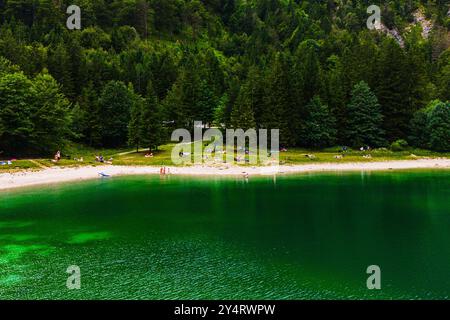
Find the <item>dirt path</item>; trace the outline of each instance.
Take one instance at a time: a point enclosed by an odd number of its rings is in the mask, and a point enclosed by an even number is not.
[[[50,166],[46,166],[39,162],[35,160],[30,159],[29,161],[36,165],[42,169],[48,169],[49,167]]]

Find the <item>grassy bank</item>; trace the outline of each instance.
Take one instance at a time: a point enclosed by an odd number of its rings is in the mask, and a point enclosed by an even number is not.
[[[102,164],[94,160],[96,155],[102,155],[106,161],[112,158],[112,164],[117,165],[154,166],[173,166],[171,155],[173,144],[168,144],[160,147],[158,151],[153,152],[153,157],[144,157],[149,152],[145,149],[138,152],[134,149],[95,149],[78,146],[71,146],[64,150],[63,149],[62,158],[59,162],[55,163],[49,158],[26,159],[18,159],[12,162],[12,165],[0,165],[0,172],[11,172],[23,170],[36,170],[58,166],[61,167],[84,166],[88,165],[93,166]],[[280,164],[296,164],[329,163],[366,162],[401,160],[409,160],[427,158],[450,158],[450,153],[441,153],[420,149],[411,149],[403,151],[392,151],[388,149],[376,149],[368,151],[350,150],[343,153],[339,147],[320,150],[313,150],[293,148],[280,153]],[[241,165],[247,165],[242,160]]]

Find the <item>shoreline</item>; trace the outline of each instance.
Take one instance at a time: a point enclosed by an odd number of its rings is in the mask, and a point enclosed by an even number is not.
[[[249,176],[256,175],[295,174],[317,172],[376,171],[416,169],[450,169],[450,159],[444,158],[438,158],[434,159],[401,160],[391,161],[335,163],[322,163],[295,165],[281,165],[278,167],[243,167],[232,165],[215,166],[199,165],[181,167],[168,167],[171,175],[202,176],[241,176],[247,173]],[[160,166],[125,166],[105,165],[103,166],[69,167],[65,168],[50,168],[37,171],[22,171],[11,173],[0,173],[0,190],[8,190],[43,185],[82,181],[95,179],[100,177],[99,173],[103,172],[113,177],[117,176],[136,175],[160,175]]]

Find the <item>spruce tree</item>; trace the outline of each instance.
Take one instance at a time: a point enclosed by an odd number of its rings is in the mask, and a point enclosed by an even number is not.
[[[74,88],[74,84],[71,73],[71,64],[76,62],[71,60],[71,57],[67,51],[65,45],[62,41],[55,46],[50,48],[49,52],[48,63],[49,70],[52,76],[62,85],[62,89],[65,95],[69,97],[73,97],[75,91]]]
[[[386,39],[383,43],[381,49],[381,55],[377,70],[378,79],[375,91],[379,100],[384,118],[384,122],[383,127],[386,133],[386,138],[391,142],[400,139],[405,139],[408,134],[409,124],[415,110],[414,111],[408,100],[410,95],[409,86],[409,72],[407,68],[406,59],[405,55],[401,47],[392,39]]]
[[[101,132],[102,120],[100,116],[98,101],[98,94],[94,88],[92,81],[89,81],[87,85],[82,90],[79,100],[72,111],[72,115],[73,123],[72,121],[73,131],[77,133],[77,140],[78,140],[92,147],[96,147],[101,146]]]
[[[252,106],[252,102],[251,97],[250,88],[244,85],[241,89],[232,111],[231,116],[231,123],[232,127],[236,129],[239,128],[245,130],[252,128],[256,128],[256,124],[254,118],[254,114]]]
[[[218,98],[214,94],[214,92],[206,80],[201,80],[199,87],[199,97],[197,103],[197,107],[199,111],[199,116],[194,120],[201,120],[204,125],[209,125],[213,122],[214,118],[214,109],[218,102]]]
[[[259,127],[261,126],[262,118],[264,110],[264,78],[262,72],[255,64],[249,68],[246,79],[244,83],[246,92],[249,96],[251,107],[254,114],[255,124]]]
[[[339,57],[334,55],[327,59],[328,69],[326,70],[325,81],[327,102],[329,106],[329,109],[335,118],[336,121],[337,137],[339,141],[343,141],[343,135],[345,120],[346,96],[347,94],[345,86],[345,74],[343,66],[341,61]]]
[[[101,123],[102,144],[106,147],[116,147],[125,145],[127,141],[128,131],[128,126],[130,115],[130,106],[133,104],[134,94],[133,90],[131,86],[127,87],[122,81],[109,81],[102,91],[99,101],[99,112]]]
[[[163,118],[162,111],[160,103],[159,103],[151,82],[149,82],[147,89],[147,95],[144,102],[142,112],[142,129],[143,131],[142,136],[144,143],[148,146],[150,150],[157,150],[160,145],[164,143],[165,139],[165,134],[166,132],[163,123]]]
[[[385,142],[383,136],[384,133],[382,129],[383,119],[380,106],[377,98],[364,81],[362,81],[354,86],[351,99],[346,109],[345,141],[351,146],[356,146],[356,147],[368,145],[374,147],[382,146]]]
[[[261,117],[262,123],[262,127],[269,129],[280,129],[280,144],[286,146],[294,145],[298,139],[297,135],[298,131],[297,126],[295,104],[293,100],[290,73],[290,66],[281,54],[277,54],[265,82],[266,82],[264,97],[263,114]]]
[[[450,47],[441,55],[437,63],[438,71],[436,76],[437,88],[439,98],[443,101],[450,101]]]
[[[133,102],[130,108],[130,120],[128,126],[128,145],[136,148],[136,152],[139,152],[139,148],[143,146],[147,142],[144,136],[144,130],[143,107],[143,100],[139,95],[135,95]]]
[[[307,106],[308,113],[303,130],[301,144],[310,147],[316,147],[314,148],[331,146],[336,142],[336,122],[327,105],[323,104],[319,96],[315,96],[309,103]]]

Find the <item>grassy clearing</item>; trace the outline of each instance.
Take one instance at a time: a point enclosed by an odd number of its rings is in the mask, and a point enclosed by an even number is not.
[[[0,173],[8,172],[12,172],[16,171],[25,170],[39,169],[39,167],[34,161],[28,160],[17,160],[12,162],[12,165],[0,165]]]
[[[450,153],[441,153],[433,152],[428,150],[412,149],[405,151],[400,151],[396,152],[386,149],[376,149],[368,151],[350,150],[344,153],[340,152],[340,148],[328,148],[330,149],[319,150],[291,149],[286,152],[281,152],[280,157],[280,163],[289,164],[325,163],[330,162],[330,163],[367,162],[397,160],[411,160],[425,158],[431,158],[450,157]]]
[[[96,149],[75,145],[70,146],[62,151],[63,158],[58,163],[54,163],[51,159],[26,159],[13,161],[13,165],[0,165],[0,172],[11,172],[25,170],[37,170],[52,167],[94,166],[103,165],[95,160],[95,155],[103,155],[105,160],[112,159],[113,165],[160,166],[172,166],[174,165],[171,159],[171,154],[174,144],[168,144],[160,147],[158,151],[153,152],[153,157],[144,157],[149,151],[144,149],[137,152],[133,149],[128,148],[120,149]],[[395,152],[385,148],[366,151],[352,150],[342,153],[341,148],[337,147],[320,150],[314,150],[295,148],[280,152],[280,164],[292,165],[297,164],[327,163],[370,162],[377,161],[408,160],[428,158],[450,158],[450,153],[440,153],[419,149],[411,149],[404,151]],[[245,161],[242,160],[237,164],[246,166]],[[223,158],[225,161],[225,154]],[[190,156],[192,158],[192,152]]]

